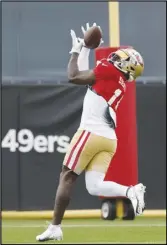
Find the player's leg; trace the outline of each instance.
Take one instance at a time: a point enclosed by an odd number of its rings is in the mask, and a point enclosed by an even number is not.
[[[70,169],[69,169],[65,166],[64,165],[61,173],[60,176],[59,184],[57,190],[55,199],[54,212],[53,216],[52,225],[54,225],[56,226],[61,224],[64,214],[65,211],[70,201],[71,193],[72,193],[72,189],[75,183],[78,176],[76,173],[75,173]]]
[[[61,223],[66,209],[69,203],[71,195],[72,189],[79,174],[81,174],[95,154],[96,150],[95,144],[92,144],[92,140],[91,133],[84,130],[79,130],[74,136],[71,142],[64,160],[63,165],[63,169],[60,178],[59,184],[56,195],[55,202],[53,219],[52,223],[45,232],[35,238],[39,241],[53,240],[61,240],[63,236],[61,228]]]
[[[108,141],[108,145],[107,148],[110,144],[110,152],[106,151],[102,151],[95,155],[89,164],[87,168],[85,173],[86,187],[88,191],[91,195],[104,196],[106,197],[111,196],[126,196],[126,193],[128,189],[128,187],[116,183],[112,181],[104,181],[105,176],[108,168],[113,157],[116,151],[117,144],[117,140],[111,140],[103,138],[103,149],[105,149],[105,145]]]
[[[112,181],[104,181],[105,175],[105,174],[95,171],[87,171],[85,175],[86,185],[87,191],[88,189],[89,194],[97,196],[112,197],[126,197],[130,199],[134,208],[135,215],[138,215],[142,214],[145,207],[144,199],[145,187],[143,184],[139,184],[133,187],[134,186],[124,186]]]
[[[63,234],[61,228],[61,224],[64,214],[65,211],[70,201],[70,200],[72,189],[76,180],[78,176],[78,175],[73,172],[73,171],[69,169],[65,166],[64,165],[62,171],[60,175],[59,183],[56,194],[53,217],[52,224],[50,224],[46,231],[36,237],[36,240],[40,241],[55,240],[62,240],[63,238]]]
[[[85,173],[86,188],[91,195],[109,197],[116,197],[123,196],[129,198],[132,202],[134,209],[135,214],[141,214],[143,211],[145,205],[144,202],[144,197],[145,187],[141,184],[139,184],[134,187],[132,187],[121,185],[112,181],[104,181],[105,175],[106,173],[113,156],[114,156],[116,149],[116,141],[112,141],[107,139],[104,139],[102,143],[102,147],[107,150],[108,149],[106,147],[110,146],[110,152],[105,151],[101,152],[94,156],[94,157],[88,166]]]

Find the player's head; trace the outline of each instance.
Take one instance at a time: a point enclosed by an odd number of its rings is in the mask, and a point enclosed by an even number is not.
[[[143,72],[144,68],[144,62],[142,57],[139,52],[138,52],[132,48],[129,48],[125,49],[119,49],[115,52],[111,53],[108,58],[108,61],[112,62],[117,68],[127,75],[129,81],[131,81],[135,79],[140,76]]]

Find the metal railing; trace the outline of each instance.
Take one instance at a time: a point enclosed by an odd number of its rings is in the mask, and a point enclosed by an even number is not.
[[[60,76],[60,73],[59,75],[57,74],[50,76],[33,76],[35,77],[29,76],[22,76],[24,77],[18,76],[20,77],[12,76],[2,76],[2,85],[50,85],[65,84],[69,84],[68,81],[67,76],[64,74]],[[135,81],[138,83],[142,83],[144,84],[151,83],[161,83],[165,85],[166,85],[166,77],[163,76],[161,77],[144,76],[139,78]]]

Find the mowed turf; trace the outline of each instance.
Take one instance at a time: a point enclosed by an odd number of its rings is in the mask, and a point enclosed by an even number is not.
[[[166,244],[166,218],[153,218],[139,217],[132,221],[124,221],[120,220],[110,221],[106,221],[99,219],[69,219],[64,220],[62,226],[64,235],[64,239],[60,242],[55,241],[43,242],[46,243],[60,243],[60,244],[64,243],[79,244],[77,243],[88,244],[99,244],[108,243],[106,244],[122,243],[157,244]],[[47,221],[43,220],[2,220],[2,244],[9,243],[7,244],[14,243],[12,244],[21,243],[25,244],[32,243],[38,243],[35,239],[36,235],[37,235],[44,231],[47,226]]]

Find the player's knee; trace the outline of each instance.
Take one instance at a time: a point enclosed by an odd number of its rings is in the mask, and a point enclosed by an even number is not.
[[[98,181],[97,179],[93,177],[91,173],[87,172],[85,175],[85,180],[86,188],[89,194],[95,196],[97,196],[99,194]]]
[[[86,188],[89,194],[93,196],[98,196],[98,190],[96,186],[91,184],[92,185],[89,184],[85,186],[87,187]]]
[[[63,169],[60,175],[60,183],[63,183],[65,185],[70,185],[74,184],[77,178],[77,174],[76,174],[71,170],[67,168],[63,168]]]
[[[94,196],[99,196],[100,191],[100,187],[104,179],[105,175],[105,174],[100,172],[94,171],[86,171],[85,176],[85,178],[86,188],[89,193],[90,194]]]
[[[94,196],[98,195],[98,191],[97,188],[96,183],[89,181],[91,180],[86,179],[86,188],[89,194]]]

